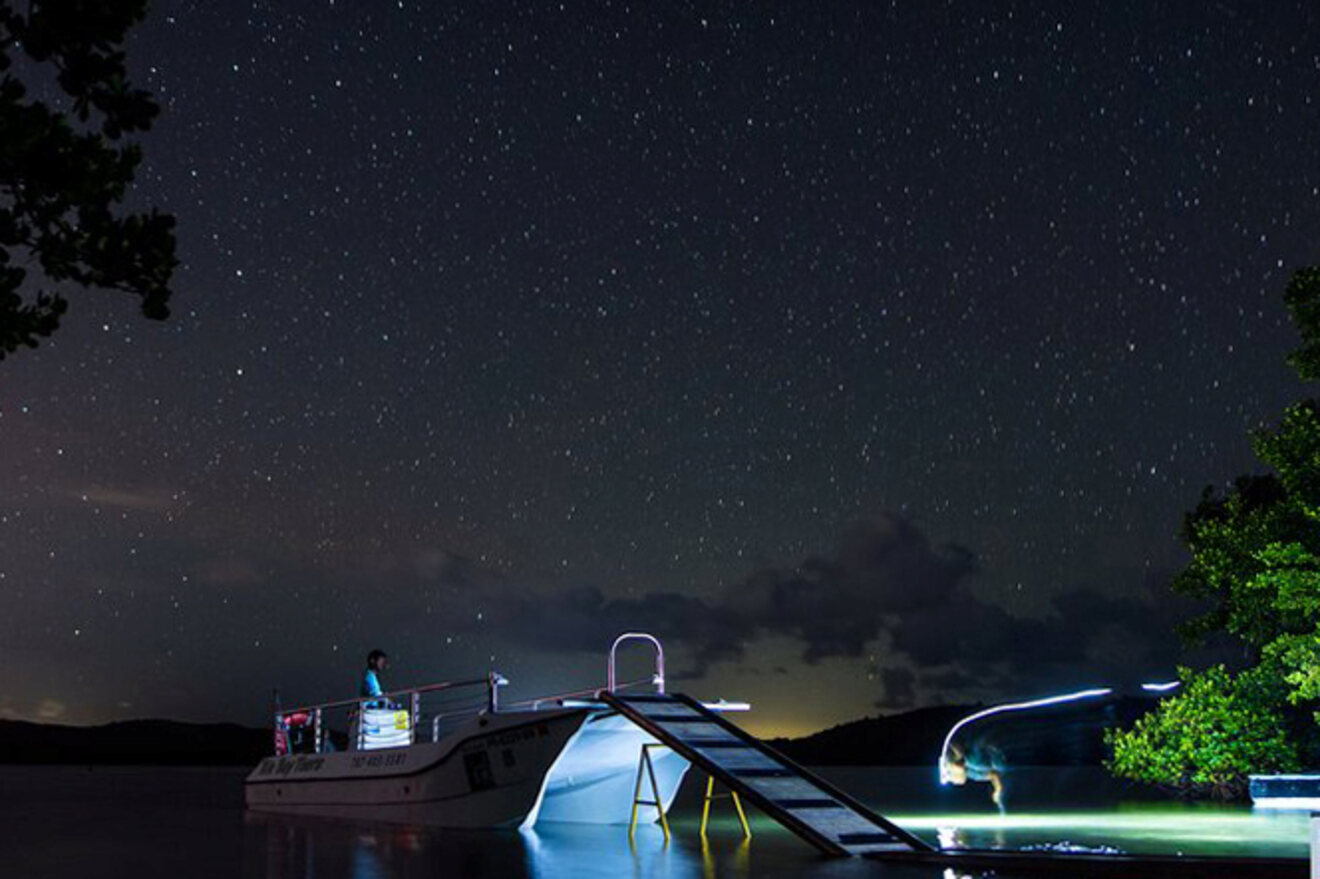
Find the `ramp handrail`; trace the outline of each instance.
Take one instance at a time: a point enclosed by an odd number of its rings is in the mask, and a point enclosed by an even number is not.
[[[680,739],[669,734],[658,724],[640,712],[633,710],[624,699],[603,692],[602,700],[612,705],[631,720],[711,776],[716,778],[728,789],[735,790],[803,839],[830,854],[843,854],[847,851],[815,828],[775,804],[772,799],[732,774],[719,764],[708,759]],[[670,694],[669,698],[681,703],[723,729],[746,746],[767,756],[876,826],[885,830],[891,837],[908,845],[916,852],[928,852],[932,850],[927,843],[872,810],[824,779],[806,769],[718,714],[705,708],[700,702],[683,694]]]
[[[630,640],[642,640],[648,642],[654,646],[656,654],[656,671],[653,681],[657,688],[657,693],[664,694],[665,688],[664,650],[659,639],[649,633],[637,632],[628,632],[617,637],[611,647],[609,657],[607,679],[607,691],[613,693],[616,689],[616,655],[618,647],[623,643]]]

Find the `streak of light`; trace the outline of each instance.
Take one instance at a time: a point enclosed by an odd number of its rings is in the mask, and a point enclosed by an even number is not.
[[[957,722],[949,731],[944,740],[939,760],[939,769],[940,783],[944,785],[950,783],[946,767],[948,752],[951,741],[959,729],[972,722],[992,715],[1014,711],[1026,710],[1106,695],[1113,693],[1112,688],[1097,688],[1018,703],[1008,703],[994,706],[975,713]]]

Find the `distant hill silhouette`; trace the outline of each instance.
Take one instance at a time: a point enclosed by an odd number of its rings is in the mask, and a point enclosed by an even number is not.
[[[0,720],[0,763],[51,764],[186,765],[252,765],[272,751],[271,731],[230,724],[198,724],[164,720],[139,720],[84,727]],[[770,744],[803,765],[902,766],[936,764],[945,735],[956,722],[984,707],[976,704],[921,708],[894,715],[871,717],[845,723],[798,739],[771,739]],[[989,724],[989,734],[1001,744],[1013,763],[1021,765],[1096,765],[1104,758],[1100,729],[1117,723],[1126,725],[1153,705],[1153,700],[1123,697],[1101,703],[1004,716],[1004,720]]]
[[[1025,712],[1008,712],[966,728],[959,736],[982,736],[1001,750],[1011,764],[1048,766],[1099,765],[1105,757],[1102,730],[1115,726],[1128,726],[1156,704],[1150,697],[1118,696],[1106,699],[1067,704]],[[887,766],[936,765],[945,736],[956,722],[982,709],[983,705],[959,705],[917,709],[899,714],[859,719],[799,739],[775,739],[769,743],[798,763],[806,765],[876,765]]]
[[[976,705],[957,705],[917,709],[899,714],[866,718],[844,723],[801,738],[769,740],[770,745],[802,765],[869,765],[902,766],[935,764],[945,735],[952,725],[980,708]]]
[[[272,751],[272,732],[231,724],[197,724],[166,720],[137,720],[85,727],[0,720],[0,763],[41,764],[196,765],[252,765]]]

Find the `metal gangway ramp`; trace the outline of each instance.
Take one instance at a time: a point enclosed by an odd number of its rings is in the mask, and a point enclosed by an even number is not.
[[[929,845],[784,756],[697,701],[682,694],[623,695],[603,690],[598,697],[670,748],[826,854],[849,855],[933,852]]]

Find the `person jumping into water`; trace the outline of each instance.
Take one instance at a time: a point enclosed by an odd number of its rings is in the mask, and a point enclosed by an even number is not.
[[[942,756],[940,768],[942,781],[959,786],[965,785],[967,781],[988,782],[991,787],[991,798],[997,807],[1003,810],[1004,778],[1004,756],[993,746],[972,748],[970,756],[959,742],[951,742],[946,755]]]

